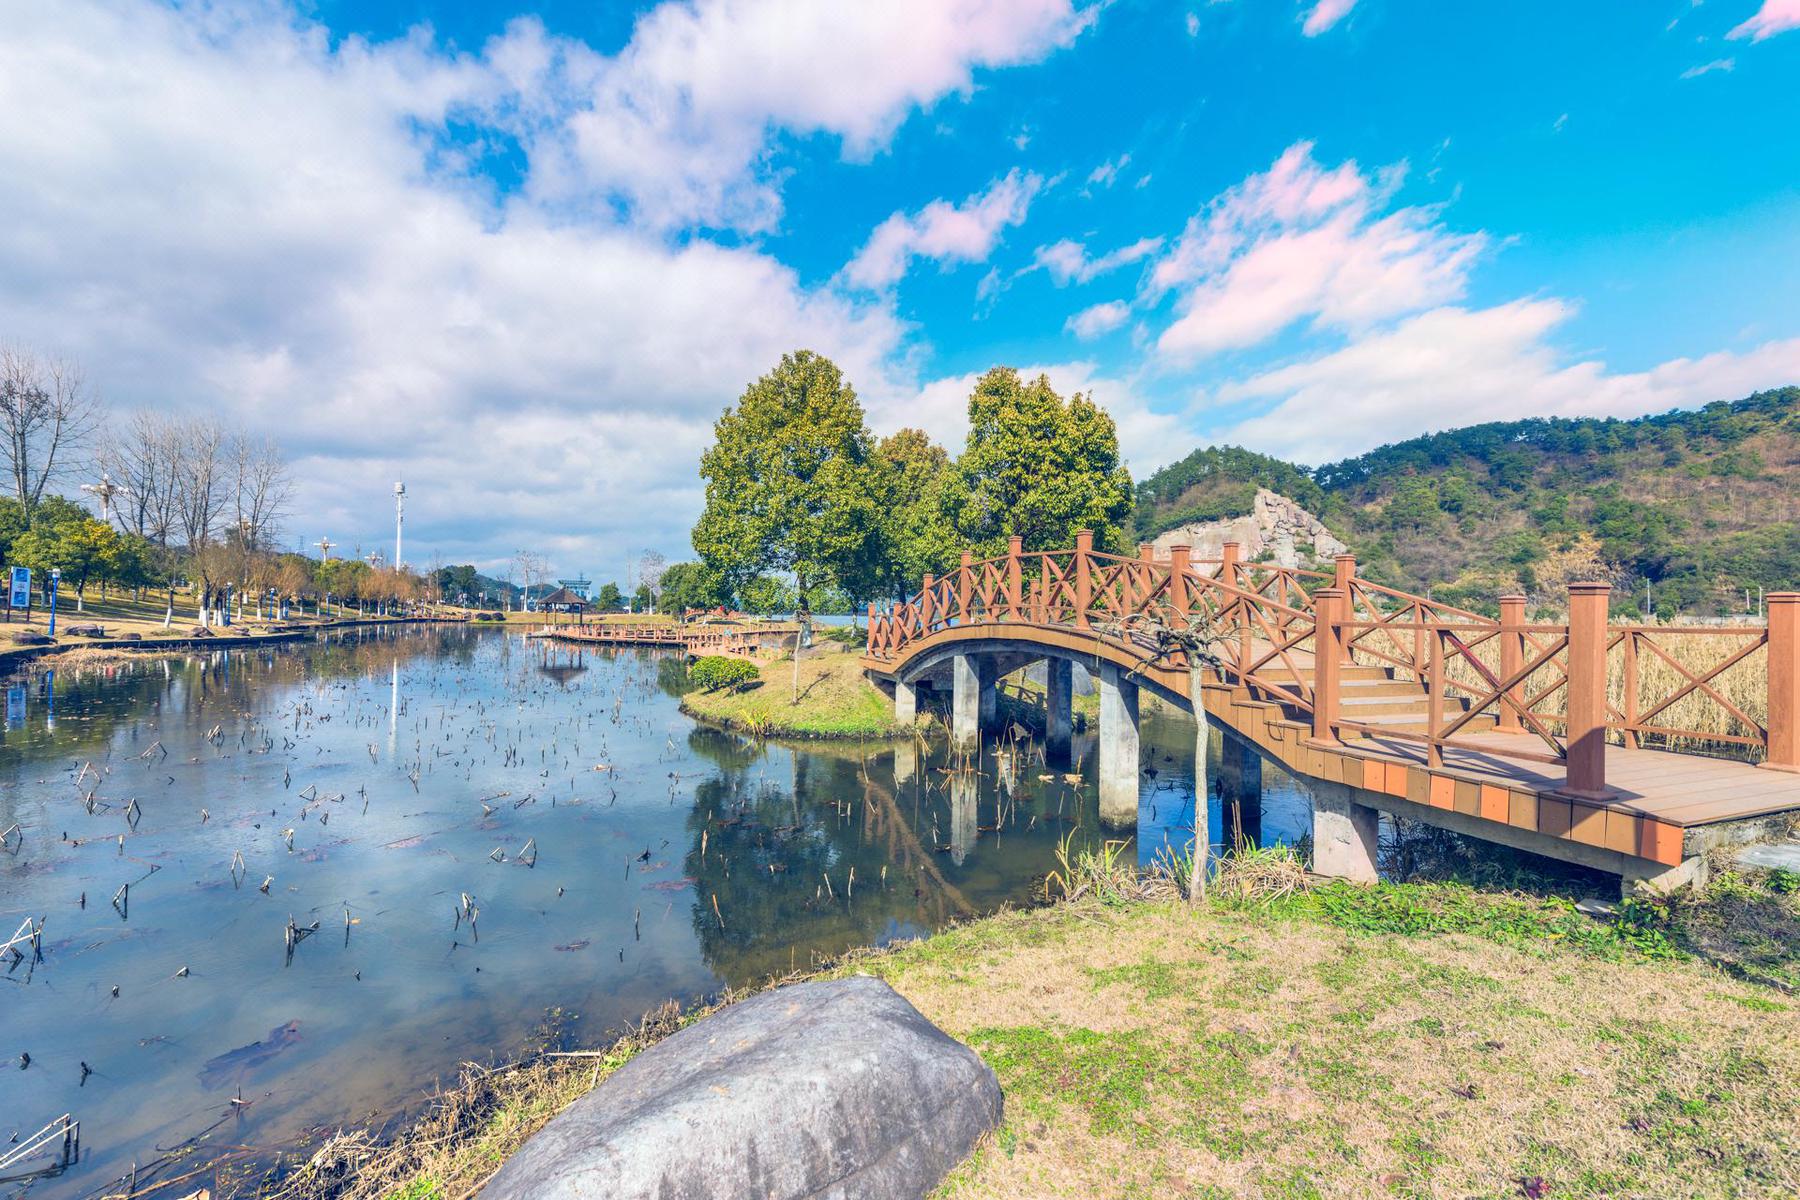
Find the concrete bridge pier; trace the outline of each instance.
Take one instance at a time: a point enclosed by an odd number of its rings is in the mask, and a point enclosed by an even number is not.
[[[992,725],[995,718],[997,699],[992,672],[978,657],[968,654],[958,654],[952,657],[952,740],[960,749],[979,745],[982,729]]]
[[[1072,728],[1073,664],[1067,659],[1051,658],[1046,660],[1046,753],[1049,760],[1058,763],[1067,763],[1071,752]]]
[[[1100,701],[1098,765],[1100,813],[1101,824],[1116,827],[1135,827],[1139,812],[1140,746],[1138,686],[1118,667],[1110,663],[1101,663],[1097,682]]]
[[[1261,845],[1262,756],[1246,741],[1227,736],[1222,742],[1219,790],[1224,808],[1221,826],[1224,845],[1233,846],[1240,832],[1246,844]]]
[[[896,678],[894,685],[895,718],[900,725],[910,727],[916,722],[918,708],[917,684]]]
[[[1211,830],[1218,811],[1220,797],[1209,776],[1211,747],[1215,732],[1202,706],[1195,705],[1195,716],[1197,725],[1194,755],[1194,857],[1196,869],[1203,871],[1210,877],[1212,856]]]
[[[1355,802],[1353,790],[1345,784],[1316,779],[1309,782],[1313,797],[1313,834],[1314,868],[1318,874],[1364,883],[1377,882],[1378,810]]]

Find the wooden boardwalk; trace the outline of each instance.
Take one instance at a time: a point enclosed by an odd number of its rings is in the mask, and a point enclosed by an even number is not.
[[[680,623],[668,622],[618,623],[552,627],[532,632],[531,637],[575,644],[611,646],[648,646],[680,649],[694,656],[719,655],[733,657],[752,657],[760,653],[771,653],[783,648],[798,634],[799,626],[793,623],[771,622],[737,625],[706,623]]]
[[[1136,689],[1144,686],[1221,727],[1313,785],[1315,798],[1344,793],[1353,812],[1380,808],[1668,887],[1695,877],[1710,847],[1780,835],[1782,814],[1800,813],[1800,593],[1770,594],[1768,625],[1676,627],[1608,623],[1605,584],[1572,584],[1566,622],[1528,622],[1523,597],[1501,597],[1498,619],[1383,587],[1357,576],[1353,558],[1341,556],[1331,574],[1240,562],[1231,543],[1219,561],[1197,562],[1180,546],[1166,559],[1101,555],[1084,536],[1074,550],[1026,556],[1016,541],[1009,555],[964,565],[888,611],[871,610],[865,666],[911,712],[917,685],[952,686],[956,736],[978,733],[984,686],[1033,659],[1083,662],[1102,690],[1100,743],[1103,814],[1109,793],[1136,812]]]

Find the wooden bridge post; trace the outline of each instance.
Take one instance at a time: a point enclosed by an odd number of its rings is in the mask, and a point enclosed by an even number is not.
[[[1605,760],[1607,709],[1607,622],[1610,585],[1602,582],[1581,582],[1569,584],[1569,618],[1567,694],[1566,767],[1565,794],[1592,799],[1611,795],[1606,786]]]
[[[1764,768],[1800,773],[1800,592],[1777,592],[1766,595],[1768,622],[1768,745]]]
[[[1334,580],[1333,587],[1342,593],[1340,619],[1353,620],[1355,607],[1353,582],[1356,576],[1356,558],[1350,554],[1341,554],[1334,557]],[[1354,635],[1346,633],[1341,639],[1341,662],[1354,664],[1353,647]]]
[[[1220,582],[1232,587],[1240,586],[1238,565],[1241,549],[1241,544],[1233,540],[1222,543],[1220,572],[1218,578]]]
[[[930,635],[933,619],[933,590],[936,579],[932,573],[926,573],[923,577],[922,589],[920,599],[921,637]]]
[[[1342,631],[1338,624],[1344,599],[1343,592],[1334,587],[1320,590],[1314,597],[1313,740],[1321,742],[1337,741],[1336,726],[1340,693],[1341,642]]]
[[[1171,609],[1178,617],[1185,618],[1190,610],[1187,576],[1190,569],[1191,546],[1177,545],[1171,547],[1168,601]]]
[[[1075,626],[1086,630],[1090,624],[1088,615],[1092,600],[1092,564],[1091,559],[1093,535],[1090,530],[1081,530],[1076,533],[1075,563]]]
[[[973,555],[971,551],[965,549],[961,554],[959,570],[957,592],[958,611],[955,615],[957,624],[967,624],[971,622],[973,603],[973,574],[972,569]]]
[[[1525,621],[1526,598],[1523,594],[1510,593],[1499,597],[1501,630],[1500,637],[1500,661],[1499,674],[1502,681],[1509,679],[1524,665],[1524,635],[1521,629]],[[1517,731],[1522,727],[1517,711],[1503,700],[1499,705],[1498,729],[1502,731]],[[1505,694],[1513,703],[1522,704],[1523,696],[1522,689],[1516,686],[1507,690]]]
[[[1008,620],[1016,622],[1023,619],[1022,578],[1022,537],[1014,535],[1009,540],[1007,571],[1007,588]]]

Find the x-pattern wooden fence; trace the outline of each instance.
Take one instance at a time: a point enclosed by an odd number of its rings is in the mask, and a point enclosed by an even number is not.
[[[926,577],[919,593],[884,610],[870,606],[867,658],[877,668],[901,661],[918,642],[948,628],[990,622],[1079,630],[1126,645],[1141,657],[1180,667],[1199,633],[1214,647],[1222,680],[1310,718],[1316,740],[1373,737],[1423,743],[1429,764],[1440,765],[1445,751],[1469,751],[1561,766],[1573,793],[1605,793],[1605,744],[1731,753],[1779,769],[1800,771],[1800,593],[1770,593],[1768,625],[1682,626],[1608,623],[1606,584],[1571,584],[1567,621],[1528,622],[1524,596],[1501,596],[1498,619],[1362,579],[1351,556],[1339,556],[1330,573],[1241,560],[1235,543],[1227,543],[1220,559],[1196,560],[1180,545],[1161,559],[1145,544],[1135,558],[1096,552],[1085,532],[1072,550],[1026,553],[1016,537],[1005,555],[978,561],[968,552],[950,575]],[[1394,680],[1416,683],[1425,713],[1423,732],[1345,715],[1344,666],[1379,666]],[[1489,726],[1535,740],[1479,738]]]

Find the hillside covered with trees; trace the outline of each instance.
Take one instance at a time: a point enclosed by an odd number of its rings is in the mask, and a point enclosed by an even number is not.
[[[1136,490],[1135,532],[1144,539],[1181,524],[1247,513],[1258,486],[1286,494],[1313,511],[1354,548],[1367,574],[1448,600],[1483,604],[1510,587],[1549,597],[1571,579],[1603,576],[1615,582],[1615,611],[1642,610],[1647,591],[1660,614],[1743,609],[1744,593],[1800,586],[1800,388],[1787,387],[1705,407],[1628,420],[1539,418],[1471,426],[1383,446],[1367,454],[1311,469],[1233,447],[1205,447],[1140,482]]]

